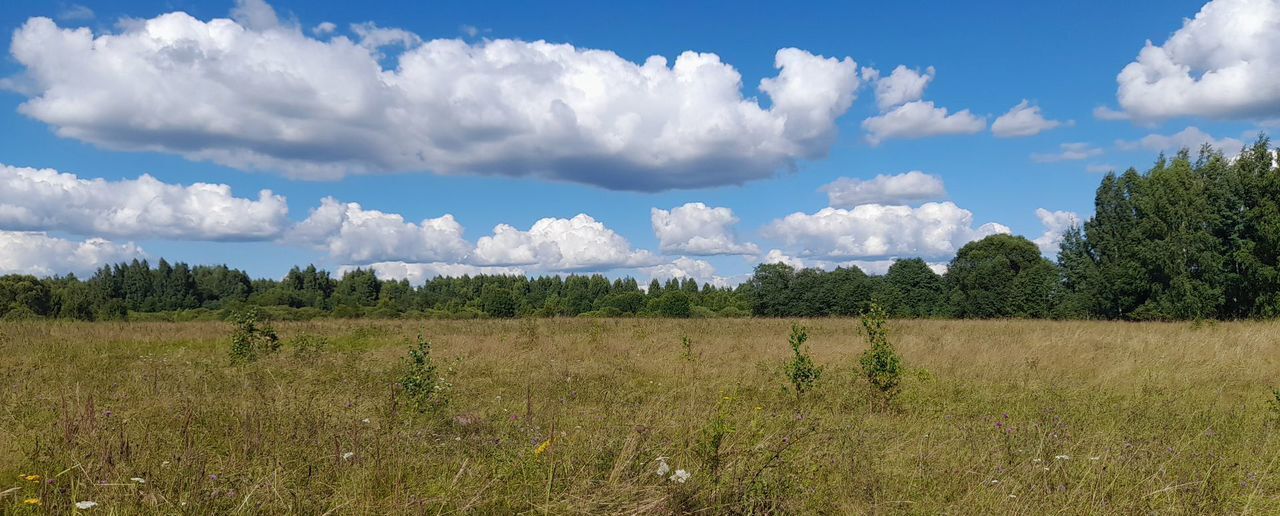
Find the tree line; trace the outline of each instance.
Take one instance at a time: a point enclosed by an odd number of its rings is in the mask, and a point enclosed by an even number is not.
[[[1194,158],[1186,148],[1171,158],[1160,156],[1150,170],[1106,174],[1096,192],[1094,216],[1065,232],[1056,262],[1043,257],[1035,244],[1021,236],[995,235],[963,245],[941,276],[919,258],[897,260],[884,275],[869,275],[855,266],[825,270],[775,263],[758,265],[749,280],[735,287],[719,287],[687,279],[653,280],[643,290],[635,278],[610,279],[602,275],[541,276],[485,275],[434,278],[417,287],[404,280],[384,280],[368,269],[349,270],[338,278],[313,266],[292,268],[282,280],[252,279],[241,269],[160,261],[153,267],[145,259],[105,266],[85,281],[72,275],[48,278],[19,275],[0,276],[0,318],[57,318],[88,320],[221,318],[245,306],[264,307],[277,318],[352,317],[471,317],[644,316],[673,317],[808,317],[860,315],[876,304],[896,318],[1036,318],[1157,320],[1272,318],[1280,315],[1280,175],[1269,139],[1262,137],[1232,158],[1206,145]]]

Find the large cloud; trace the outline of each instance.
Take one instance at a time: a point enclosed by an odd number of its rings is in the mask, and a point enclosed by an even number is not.
[[[372,269],[380,279],[400,280],[405,279],[415,286],[422,285],[428,280],[440,277],[459,277],[465,275],[473,276],[482,274],[487,275],[518,275],[522,276],[526,273],[522,269],[509,267],[483,267],[459,263],[409,263],[397,261],[391,262],[378,262],[362,266],[366,269]],[[346,265],[338,268],[338,273],[342,274],[358,267],[351,265]]]
[[[45,276],[73,273],[83,276],[90,274],[102,265],[143,257],[143,251],[133,243],[118,244],[99,238],[93,238],[83,241],[73,241],[54,237],[42,232],[28,232],[0,231],[0,274],[26,274]]]
[[[739,221],[731,209],[723,207],[710,207],[701,202],[684,204],[669,211],[656,208],[651,209],[651,221],[655,234],[659,240],[661,252],[669,254],[708,255],[750,255],[759,254],[759,249],[752,243],[738,243],[733,228]]]
[[[496,266],[526,266],[537,271],[601,271],[619,268],[632,268],[657,264],[656,258],[650,252],[633,250],[626,239],[586,214],[580,214],[570,219],[545,218],[538,221],[526,232],[506,224],[496,225],[491,236],[482,237],[477,241],[473,263],[477,265]]]
[[[937,176],[924,173],[920,171],[912,171],[894,175],[877,175],[874,179],[866,180],[850,178],[839,178],[833,182],[823,186],[820,190],[828,194],[830,206],[838,208],[849,208],[864,204],[906,204],[918,202],[945,199],[947,195],[942,179]]]
[[[910,139],[959,134],[975,134],[986,129],[986,119],[973,114],[967,109],[950,114],[947,108],[935,106],[933,102],[922,100],[924,91],[935,76],[935,70],[931,67],[922,73],[899,65],[890,76],[880,78],[874,70],[863,75],[874,80],[878,106],[882,114],[864,120],[861,125],[866,132],[866,141],[874,146],[891,139]]]
[[[1215,0],[1204,5],[1194,19],[1188,20],[1160,46],[1148,41],[1135,61],[1124,67],[1117,77],[1117,101],[1131,119],[1153,121],[1182,116],[1199,116],[1217,118],[1266,118],[1280,114],[1280,2],[1273,0]]]
[[[759,90],[771,100],[767,109],[751,97],[744,98],[741,74],[714,54],[684,52],[672,62],[656,55],[637,65],[611,52],[540,41],[439,39],[421,43],[407,32],[360,23],[352,36],[311,37],[295,26],[282,26],[268,5],[245,1],[236,10],[236,19],[201,21],[179,11],[125,25],[119,34],[96,34],[86,28],[61,28],[48,18],[31,18],[12,35],[11,55],[25,68],[23,113],[55,127],[58,134],[111,149],[167,152],[244,169],[278,171],[295,178],[332,179],[351,173],[426,171],[448,174],[493,174],[542,177],[620,189],[647,191],[742,183],[794,167],[796,160],[825,156],[836,136],[836,121],[853,103],[859,80],[854,60],[821,57],[793,48],[778,50],[774,63],[780,73],[759,83]],[[380,54],[391,44],[410,47],[391,57]],[[382,57],[396,63],[392,70],[381,67]]]
[[[347,264],[363,264],[386,261],[435,262],[456,262],[466,258],[471,247],[463,238],[463,228],[450,214],[416,223],[406,222],[401,215],[363,209],[359,203],[342,203],[331,197],[321,200],[321,205],[311,211],[309,217],[289,230],[286,241],[293,243],[313,246],[326,250],[331,257]]]
[[[988,223],[974,229],[972,213],[949,202],[923,204],[919,207],[866,204],[849,209],[826,208],[811,214],[798,212],[774,221],[764,228],[764,235],[782,242],[801,256],[830,260],[843,260],[860,258],[909,257],[948,257],[965,243],[995,233],[1009,233],[1010,229],[1000,224]]]
[[[287,224],[287,206],[284,198],[266,190],[260,191],[257,200],[234,197],[228,185],[198,183],[188,186],[166,184],[146,174],[134,180],[107,181],[102,179],[80,179],[76,175],[49,169],[22,168],[0,165],[0,229],[41,231],[56,230],[91,236],[111,236],[133,238],[159,238],[189,240],[262,240],[276,238]]]

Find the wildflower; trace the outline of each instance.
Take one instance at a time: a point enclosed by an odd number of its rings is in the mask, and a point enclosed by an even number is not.
[[[659,463],[658,464],[656,475],[660,477],[665,476],[671,470],[670,466],[666,463],[665,457],[659,457],[655,460]]]
[[[673,481],[682,484],[691,478],[691,473],[683,469],[677,469],[673,475],[669,479]]]
[[[22,476],[23,480],[30,482],[40,482],[41,476],[37,474],[31,474],[29,475]]]
[[[1037,464],[1043,461],[1039,458],[1034,458],[1030,461],[1034,464]]]
[[[989,484],[994,485],[1001,483],[997,479],[993,479],[989,481]]]
[[[161,466],[162,467],[166,467],[171,463],[168,461],[162,461]]]
[[[1069,460],[1071,456],[1065,455],[1056,455],[1055,458],[1057,460]]]
[[[1016,495],[1012,494],[1008,495],[1008,497],[1012,499],[1016,499],[1017,497]]]
[[[28,498],[23,500],[23,504],[30,506],[42,506],[42,501],[38,498]]]
[[[551,446],[552,440],[550,437],[536,447],[533,452],[535,456],[540,456],[546,452],[549,448]]]
[[[762,409],[762,407],[761,406],[757,406],[753,408],[757,411],[761,411]]]
[[[349,460],[353,458],[355,454],[354,453],[354,452],[349,451],[342,454],[342,460]]]
[[[132,477],[130,480],[136,483],[141,484],[145,484],[146,482],[147,481],[143,478],[137,477]]]
[[[370,424],[370,420],[369,418],[365,418],[360,421],[364,424]]]
[[[1093,456],[1089,457],[1090,462],[1091,461],[1095,461],[1100,460],[1101,457],[1099,456]]]
[[[89,510],[95,508],[99,504],[94,501],[78,501],[80,502],[75,502],[74,506],[78,509],[83,510]]]

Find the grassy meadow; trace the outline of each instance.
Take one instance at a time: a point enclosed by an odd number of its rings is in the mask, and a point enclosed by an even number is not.
[[[284,349],[252,363],[231,362],[229,323],[106,323],[16,322],[0,328],[0,513],[176,514],[733,513],[1045,514],[1158,513],[1280,513],[1280,430],[1273,387],[1280,387],[1280,324],[1259,322],[1205,324],[1018,321],[893,321],[891,337],[907,368],[900,395],[886,408],[877,403],[856,362],[866,343],[854,319],[807,320],[808,348],[823,371],[813,391],[797,397],[783,373],[791,320],[530,319],[454,321],[325,321],[276,323]],[[419,333],[432,343],[432,357],[449,384],[446,406],[420,414],[399,387],[411,343]],[[311,335],[312,350],[297,351],[298,336]],[[72,504],[90,501],[97,505],[84,511]]]

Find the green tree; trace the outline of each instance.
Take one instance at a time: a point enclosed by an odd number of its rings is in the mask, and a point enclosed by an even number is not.
[[[962,246],[950,265],[946,277],[952,291],[952,306],[958,316],[978,318],[1021,317],[1046,317],[1051,313],[1058,286],[1058,275],[1052,263],[1040,256],[1038,246],[1023,237],[998,234]]]

